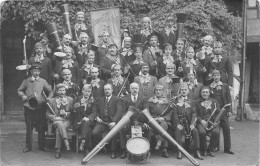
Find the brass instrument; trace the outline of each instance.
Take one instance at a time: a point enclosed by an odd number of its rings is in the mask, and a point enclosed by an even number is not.
[[[46,95],[44,91],[42,93],[44,97],[47,102],[48,103],[46,103],[48,107],[52,114],[56,116],[56,113],[55,112],[49,103]]]
[[[215,107],[212,113],[208,119],[206,123],[206,125],[205,129],[208,131],[212,130],[214,127],[214,125],[212,124],[214,124],[211,120],[212,117],[215,113],[217,109],[216,104],[216,102],[214,105]]]
[[[70,33],[68,34],[72,35],[71,25],[70,25],[69,10],[69,5],[68,4],[64,4],[60,6],[62,7],[60,8],[63,15],[63,18],[67,33]]]
[[[15,68],[18,70],[26,70],[26,74],[28,75],[28,69],[32,66],[28,64],[28,62],[26,52],[26,37],[28,36],[25,36],[23,40],[23,52],[24,56],[23,65],[20,65]]]
[[[54,45],[56,50],[60,52],[62,52],[62,48],[60,39],[58,33],[57,27],[55,22],[51,22],[51,23],[46,24],[47,31],[50,36],[54,39]]]
[[[176,13],[177,20],[176,23],[177,21],[177,26],[178,38],[183,38],[184,36],[183,35],[184,25],[186,21],[186,18],[187,14],[185,13]]]
[[[168,132],[163,129],[153,118],[150,114],[148,110],[149,109],[144,109],[142,112],[146,117],[148,120],[148,124],[150,124],[152,128],[153,128],[158,132],[160,132],[158,133],[172,144],[178,148],[189,160],[193,165],[198,166],[200,165],[199,162],[194,159],[187,151],[172,138],[168,133]]]
[[[227,103],[229,104],[224,105],[221,110],[219,114],[217,116],[214,122],[215,123],[219,123],[220,120],[223,115],[226,111],[226,107],[232,106],[231,105],[231,103]]]
[[[24,102],[26,102],[25,106],[29,108],[30,109],[35,110],[38,105],[38,102],[36,93],[34,93],[28,97],[27,98]]]
[[[95,147],[86,157],[84,157],[81,163],[84,164],[85,164],[91,160],[107,143],[108,145],[108,141],[114,137],[124,126],[130,122],[130,118],[135,112],[135,108],[131,106],[130,106],[127,113],[121,118],[121,119],[109,132]]]

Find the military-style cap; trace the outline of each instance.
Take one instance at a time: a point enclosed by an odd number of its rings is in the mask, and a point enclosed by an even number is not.
[[[143,63],[141,63],[141,68],[145,67],[143,66],[148,66],[149,68],[149,64],[145,62]]]
[[[38,62],[36,62],[32,64],[31,69],[41,69],[41,64]]]
[[[212,72],[212,76],[215,74],[220,74],[221,76],[221,71],[218,69],[214,69]]]

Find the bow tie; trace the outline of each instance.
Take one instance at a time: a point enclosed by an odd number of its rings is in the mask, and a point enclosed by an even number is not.
[[[146,37],[150,35],[151,33],[149,29],[142,29],[141,32],[142,35],[143,33]]]
[[[74,61],[71,59],[67,59],[69,60],[62,60],[62,67],[68,68],[72,68],[73,66]]]
[[[89,74],[90,71],[93,67],[93,65],[87,64],[85,64],[85,66],[84,70]]]
[[[220,55],[215,55],[212,61],[213,62],[217,62],[217,63],[221,61],[223,57]]]
[[[187,108],[191,107],[190,103],[186,98],[182,98],[182,97],[178,99],[178,101],[177,105],[181,107],[182,107],[184,104],[185,108]]]
[[[87,29],[85,24],[83,23],[78,24],[80,23],[76,23],[75,26],[75,30],[78,31],[79,29],[84,30],[86,30]]]
[[[202,102],[201,103],[201,104],[204,108],[209,109],[213,108],[211,107],[212,101],[210,100],[206,100]]]
[[[122,81],[124,81],[122,76],[118,77],[116,77],[112,78],[112,81],[113,85],[118,86],[124,82]]]
[[[86,47],[88,46],[79,48],[78,54],[79,53],[81,56],[83,53],[87,54],[88,52],[88,48]]]
[[[58,108],[60,108],[62,104],[64,106],[68,104],[67,98],[63,97],[64,98],[58,98],[56,99],[57,107]]]
[[[163,63],[166,65],[175,63],[174,62],[174,60],[172,56],[165,56],[167,55],[163,56]]]
[[[69,82],[64,81],[63,84],[64,84],[66,89],[68,89],[72,87],[73,83],[71,81]]]
[[[31,77],[31,81],[34,81],[32,82],[37,81],[38,81],[39,77]]]
[[[132,55],[132,51],[131,48],[123,48],[122,53],[120,53],[124,56],[128,56]]]
[[[221,90],[223,85],[223,83],[221,81],[217,82],[216,83],[215,81],[211,83],[210,87],[212,88],[216,88],[216,90]]]
[[[173,35],[174,33],[175,30],[177,30],[173,27],[169,28],[167,27],[165,28],[165,32],[167,35],[168,37],[171,32],[172,32]]]
[[[150,82],[150,78],[152,78],[148,75],[142,75],[140,79],[140,81],[142,84],[145,83],[149,83]]]
[[[97,79],[96,80],[92,80],[91,83],[92,87],[96,87],[99,88],[100,87],[99,82],[101,80]]]
[[[165,80],[165,82],[169,84],[172,83],[172,80],[168,75]]]
[[[40,62],[45,59],[44,58],[43,54],[42,53],[41,55],[35,55],[35,62]]]
[[[140,64],[145,62],[141,59],[139,59],[141,60],[137,59],[132,63],[135,64]]]

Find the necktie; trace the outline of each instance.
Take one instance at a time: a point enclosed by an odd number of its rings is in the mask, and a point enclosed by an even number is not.
[[[134,104],[136,101],[136,96],[134,96]]]

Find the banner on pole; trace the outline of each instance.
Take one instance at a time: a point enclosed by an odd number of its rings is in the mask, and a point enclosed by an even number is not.
[[[90,12],[91,16],[91,18],[92,30],[94,35],[95,41],[95,45],[101,46],[102,44],[102,34],[108,34],[108,40],[109,44],[114,43],[119,47],[121,47],[121,41],[120,43],[121,38],[120,31],[120,13],[119,8],[110,8],[106,9],[94,10]]]

